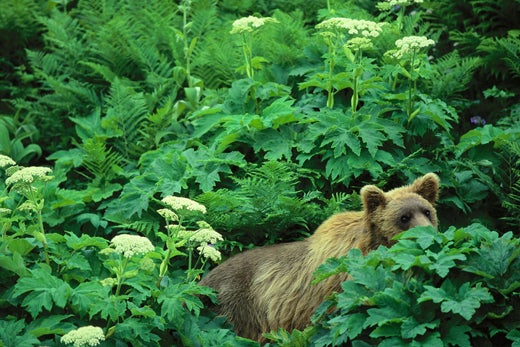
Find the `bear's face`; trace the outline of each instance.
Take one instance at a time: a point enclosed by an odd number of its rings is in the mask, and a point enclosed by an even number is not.
[[[435,203],[438,197],[439,185],[439,179],[436,174],[430,173],[414,181],[411,185],[397,188],[388,192],[384,192],[378,188],[371,185],[363,187],[361,191],[361,196],[365,209],[365,221],[372,236],[374,242],[388,246],[396,242],[391,240],[395,235],[401,232],[417,226],[432,226],[437,229],[437,217],[435,207]]]

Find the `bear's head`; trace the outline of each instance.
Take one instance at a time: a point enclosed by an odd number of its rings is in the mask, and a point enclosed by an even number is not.
[[[410,185],[401,187],[385,192],[373,185],[368,185],[363,187],[360,192],[365,212],[365,224],[371,234],[372,242],[378,244],[389,246],[396,242],[391,240],[395,235],[401,232],[417,226],[432,226],[437,229],[437,217],[435,207],[435,203],[438,198],[440,181],[437,175],[433,173],[429,173],[417,179]]]

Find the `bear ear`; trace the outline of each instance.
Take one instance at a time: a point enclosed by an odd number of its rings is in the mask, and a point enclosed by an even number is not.
[[[417,179],[412,183],[411,187],[412,191],[418,194],[434,205],[438,198],[439,192],[440,179],[435,173],[429,173]]]
[[[387,201],[385,195],[383,191],[377,187],[372,185],[367,185],[361,189],[360,193],[365,210],[369,213],[373,212],[380,206],[385,206]]]

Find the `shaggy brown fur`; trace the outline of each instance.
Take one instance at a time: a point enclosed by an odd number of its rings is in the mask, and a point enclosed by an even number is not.
[[[263,341],[262,333],[281,328],[289,330],[296,329],[304,329],[310,322],[310,318],[313,312],[326,296],[341,289],[340,284],[347,276],[335,276],[316,284],[311,284],[314,270],[328,258],[346,255],[350,249],[359,248],[364,254],[380,245],[390,246],[395,235],[414,226],[425,225],[437,226],[437,218],[434,206],[438,197],[439,179],[435,174],[430,173],[414,181],[411,185],[398,188],[385,193],[375,186],[370,185],[362,188],[360,193],[365,210],[358,212],[345,212],[334,215],[320,225],[313,235],[302,241],[256,248],[234,256],[212,270],[199,284],[214,288],[217,292],[219,304],[214,310],[219,314],[227,317],[234,326],[236,333],[247,338]]]

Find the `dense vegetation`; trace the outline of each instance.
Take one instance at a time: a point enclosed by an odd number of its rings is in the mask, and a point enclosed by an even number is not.
[[[421,228],[404,233],[391,249],[381,248],[365,258],[356,252],[328,262],[316,273],[317,281],[338,272],[350,272],[354,279],[344,283],[344,292],[328,299],[314,316],[313,325],[304,331],[270,333],[270,346],[400,345],[520,345],[519,289],[520,145],[520,37],[518,0],[381,1],[365,0],[326,1],[104,0],[52,1],[2,0],[0,20],[0,227],[0,346],[88,344],[75,329],[92,326],[93,340],[108,346],[248,346],[256,343],[235,336],[231,328],[205,310],[203,298],[216,299],[209,289],[197,286],[197,279],[212,266],[236,252],[256,246],[299,239],[311,233],[319,223],[335,211],[360,208],[358,189],[369,182],[391,189],[429,171],[441,176],[442,190],[438,208],[440,232]]]

